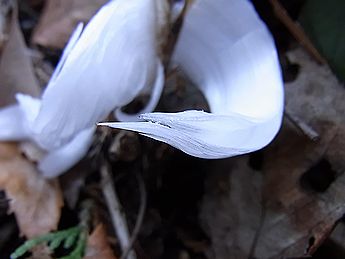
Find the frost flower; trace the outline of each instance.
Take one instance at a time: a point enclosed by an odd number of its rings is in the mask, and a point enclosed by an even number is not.
[[[164,80],[163,69],[158,56],[157,35],[159,31],[157,12],[157,0],[113,0],[103,7],[93,18],[82,33],[80,28],[75,32],[69,45],[65,51],[61,63],[42,97],[42,107],[32,126],[33,130],[41,136],[39,142],[46,146],[53,147],[70,141],[77,133],[103,119],[114,109],[129,104],[141,91],[154,87],[152,98],[148,104],[147,111],[152,111],[160,95]],[[55,135],[59,140],[51,138]]]
[[[268,144],[279,130],[283,108],[283,94],[281,77],[274,43],[266,27],[258,17],[249,1],[245,0],[194,0],[191,8],[187,14],[172,60],[182,68],[206,96],[211,109],[211,113],[200,111],[187,111],[179,113],[151,113],[158,101],[164,82],[163,68],[159,58],[160,54],[161,35],[165,21],[164,9],[167,2],[163,0],[113,0],[103,7],[94,17],[84,29],[79,25],[71,38],[55,71],[41,98],[37,99],[17,93],[18,103],[0,110],[0,140],[32,141],[42,152],[38,159],[38,167],[46,177],[53,177],[67,170],[84,156],[91,143],[95,123],[105,119],[110,112],[116,108],[119,120],[133,120],[136,116],[123,114],[119,109],[130,102],[141,92],[151,92],[151,98],[140,116],[141,122],[124,122],[103,124],[116,128],[133,130],[150,137],[170,144],[194,156],[206,158],[218,158],[227,157],[257,150]]]
[[[250,152],[257,150],[265,146],[273,139],[280,127],[283,113],[283,87],[277,55],[273,40],[265,25],[257,15],[251,3],[247,0],[195,0],[186,16],[173,58],[175,62],[199,88],[205,96],[211,109],[211,113],[193,110],[176,113],[148,113],[140,115],[142,122],[100,123],[111,127],[136,131],[144,135],[169,144],[193,156],[204,158],[223,158]]]
[[[52,177],[57,176],[71,167],[85,155],[91,143],[96,122],[103,120],[113,110],[129,103],[142,91],[152,90],[151,98],[143,112],[152,112],[159,98],[164,81],[163,68],[158,57],[158,37],[163,25],[161,12],[164,0],[113,0],[104,6],[93,18],[83,31],[82,24],[77,27],[65,49],[62,57],[48,85],[42,95],[41,99],[35,99],[29,96],[17,94],[18,103],[0,110],[0,140],[31,141],[40,148],[43,154],[38,160],[38,167],[46,177]],[[117,112],[121,117],[128,118],[123,113]]]

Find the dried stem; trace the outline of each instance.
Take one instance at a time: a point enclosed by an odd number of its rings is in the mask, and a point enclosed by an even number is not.
[[[326,63],[326,61],[325,60],[314,46],[298,23],[294,22],[288,14],[284,7],[280,4],[279,0],[269,0],[269,1],[273,7],[276,16],[285,26],[290,32],[293,36],[309,53],[316,61],[322,64]]]
[[[191,4],[191,0],[186,0],[186,1],[182,10],[180,14],[174,22],[169,29],[169,32],[168,37],[166,43],[163,48],[163,63],[166,70],[169,68],[170,60],[175,48],[175,46],[179,37],[180,31],[181,31],[186,13]]]
[[[131,237],[129,246],[126,251],[124,251],[120,259],[125,259],[127,258],[132,247],[137,237],[141,227],[144,217],[146,209],[146,205],[147,195],[145,187],[144,181],[140,173],[137,174],[137,179],[139,188],[140,196],[140,206],[138,215],[134,229]]]
[[[287,109],[286,108],[284,113],[288,120],[298,129],[306,136],[310,139],[310,140],[315,141],[319,140],[319,135],[313,128],[293,114]]]
[[[125,216],[122,212],[122,210],[111,176],[108,163],[104,161],[101,167],[102,186],[103,194],[105,198],[111,217],[112,223],[117,236],[119,240],[120,245],[123,252],[129,250],[127,258],[132,259],[136,259],[136,255],[134,251],[130,249],[130,237],[126,220]]]

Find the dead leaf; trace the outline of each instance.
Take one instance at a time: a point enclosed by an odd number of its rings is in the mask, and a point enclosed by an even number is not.
[[[0,50],[1,52],[4,43],[7,39],[8,35],[8,21],[9,19],[8,14],[10,10],[11,2],[9,1],[1,1],[0,4]]]
[[[4,190],[8,199],[10,200],[10,211],[14,213],[21,232],[28,238],[43,234],[56,229],[60,218],[61,210],[63,203],[62,194],[57,180],[48,180],[42,177],[34,165],[23,158],[17,145],[10,143],[0,143],[0,189]]]
[[[327,66],[317,64],[300,48],[289,53],[290,60],[300,66],[300,73],[294,82],[286,84],[286,105],[289,110],[302,121],[318,133],[319,137],[318,141],[313,141],[303,134],[292,122],[285,119],[283,127],[275,141],[266,150],[262,151],[264,160],[261,172],[252,170],[239,157],[232,160],[235,166],[224,168],[224,179],[219,180],[219,187],[207,190],[203,203],[201,217],[205,230],[209,235],[212,241],[211,258],[223,259],[236,258],[298,258],[312,254],[316,249],[330,234],[336,222],[344,215],[345,191],[345,102],[345,90]],[[210,179],[217,178],[213,169]]]
[[[328,240],[327,239],[328,244],[334,244],[332,248],[334,248],[329,252],[333,252],[329,256],[327,255],[328,258],[345,258],[345,252],[343,248],[344,248],[345,242],[345,226],[344,222],[340,221],[336,226]]]
[[[1,84],[0,95],[0,107],[11,104],[15,102],[15,94],[19,92],[33,96],[38,96],[40,93],[38,83],[35,77],[33,68],[27,47],[25,46],[25,42],[21,31],[20,30],[17,19],[16,10],[13,10],[10,25],[8,39],[3,49],[0,62],[0,80]]]
[[[10,212],[14,213],[20,230],[22,234],[29,238],[46,233],[57,228],[63,203],[62,196],[57,180],[49,181],[43,178],[34,165],[22,157],[19,147],[17,145],[8,143],[0,143],[0,189],[4,190],[8,199],[10,199]],[[14,6],[10,17],[8,38],[3,48],[0,63],[0,80],[1,84],[0,95],[0,107],[15,103],[15,94],[19,92],[33,96],[38,96],[40,93],[40,89],[36,80],[30,55],[19,27],[16,6]]]
[[[51,257],[52,252],[47,246],[46,244],[41,244],[36,246],[29,250],[32,254],[31,256],[26,259],[53,259],[52,255]]]
[[[265,159],[264,171],[265,175],[264,194],[266,205],[266,216],[261,235],[257,245],[256,256],[283,257],[295,257],[313,253],[316,249],[330,233],[336,221],[344,214],[345,210],[342,205],[345,201],[345,172],[345,119],[344,115],[345,111],[345,89],[333,74],[327,65],[320,65],[316,63],[301,49],[297,49],[288,53],[290,60],[300,66],[300,73],[294,82],[286,84],[286,105],[288,109],[316,131],[319,135],[319,141],[313,141],[307,138],[288,122],[284,126],[276,141],[267,152]]]
[[[63,49],[76,25],[80,22],[88,22],[91,17],[95,14],[98,9],[108,1],[106,0],[47,0],[42,16],[34,32],[32,40],[33,43],[49,48]]]
[[[247,163],[247,157],[242,157],[233,159],[226,159],[222,161],[213,161],[210,165],[205,194],[202,204],[200,216],[201,222],[205,231],[212,240],[211,252],[212,256],[209,258],[226,259],[239,259],[250,258],[250,252],[260,225],[262,218],[262,200],[261,196],[262,180],[262,175],[249,167]]]
[[[116,259],[116,258],[109,244],[108,244],[106,232],[104,226],[105,225],[99,224],[89,237],[85,255],[83,259],[100,259],[98,258],[107,259]]]

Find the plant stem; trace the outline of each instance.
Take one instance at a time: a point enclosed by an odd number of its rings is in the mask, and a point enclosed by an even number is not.
[[[103,194],[105,198],[109,212],[110,212],[112,223],[116,234],[119,240],[120,245],[123,252],[130,248],[130,237],[126,220],[125,216],[122,212],[122,210],[111,176],[108,163],[104,161],[101,167],[100,171],[102,179],[102,186]],[[127,258],[130,259],[137,259],[135,252],[131,249]]]

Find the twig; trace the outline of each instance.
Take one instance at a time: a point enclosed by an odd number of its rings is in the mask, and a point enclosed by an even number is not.
[[[265,202],[262,196],[260,215],[260,219],[258,229],[257,229],[253,239],[249,253],[248,258],[255,258],[255,253],[259,240],[264,224],[266,217],[266,206]]]
[[[88,233],[89,231],[89,226],[91,222],[91,219],[92,215],[91,216],[92,209],[94,206],[93,201],[89,199],[85,199],[81,204],[81,210],[79,214],[79,218],[80,222],[79,225],[87,230],[86,232]]]
[[[147,195],[145,187],[144,181],[140,173],[136,173],[140,196],[140,206],[137,219],[136,222],[130,241],[129,246],[126,251],[124,251],[120,259],[126,259],[134,243],[137,238],[139,232],[143,221],[146,209],[146,205]]]
[[[136,255],[134,251],[130,249],[130,237],[127,224],[125,217],[122,212],[121,205],[120,205],[118,197],[116,193],[115,187],[112,181],[111,176],[109,171],[109,167],[108,162],[104,161],[101,166],[102,188],[103,193],[110,213],[113,226],[119,240],[120,245],[123,252],[125,252],[129,247],[129,250],[127,258],[132,259],[136,259]]]
[[[184,18],[187,12],[187,11],[191,4],[191,0],[186,0],[186,1],[181,12],[177,18],[172,25],[171,25],[166,43],[163,47],[163,63],[166,70],[169,68],[170,60],[174,51],[180,32],[184,22]]]
[[[315,58],[316,61],[322,64],[326,63],[326,61],[325,60],[314,46],[298,23],[294,22],[287,13],[287,12],[284,7],[280,4],[279,0],[269,0],[269,1],[273,7],[275,13],[277,18],[281,21],[290,32],[297,41],[308,51],[311,56]]]
[[[306,136],[311,140],[313,141],[317,141],[319,139],[319,135],[313,128],[293,114],[287,109],[286,108],[284,112],[288,120],[298,129]]]

